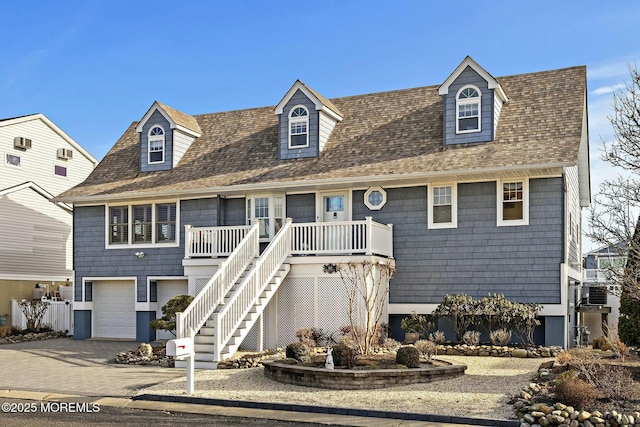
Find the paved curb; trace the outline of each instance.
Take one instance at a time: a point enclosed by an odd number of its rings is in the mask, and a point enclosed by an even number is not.
[[[230,400],[199,397],[144,394],[132,397],[132,401],[148,401],[185,403],[203,405],[210,405],[235,408],[241,408],[301,413],[324,414],[338,416],[363,417],[370,418],[415,421],[448,424],[461,424],[479,426],[514,427],[520,427],[520,421],[514,420],[500,420],[415,413],[346,408],[310,406],[304,405]]]
[[[56,402],[78,402],[95,403],[101,406],[146,410],[189,413],[233,417],[270,419],[282,421],[301,422],[340,426],[373,427],[415,427],[427,425],[434,427],[463,427],[480,426],[519,427],[521,422],[514,420],[501,420],[448,416],[439,415],[344,408],[309,406],[288,404],[242,401],[183,396],[144,394],[128,398],[85,396],[56,393],[12,390],[0,390],[0,398]]]

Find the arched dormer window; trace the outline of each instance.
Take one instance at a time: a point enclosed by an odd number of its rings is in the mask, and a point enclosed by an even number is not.
[[[481,109],[481,97],[480,92],[475,86],[465,86],[458,91],[456,98],[456,109],[457,113],[456,124],[456,133],[478,132],[481,131],[481,119],[480,115]]]
[[[153,126],[150,130],[148,134],[148,164],[164,163],[165,143],[165,133],[162,127],[158,126]]]
[[[309,120],[308,110],[303,106],[297,106],[292,108],[289,115],[289,148],[301,148],[309,146],[308,130]]]

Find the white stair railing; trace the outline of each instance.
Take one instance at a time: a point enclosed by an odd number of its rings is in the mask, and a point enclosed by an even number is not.
[[[246,235],[226,260],[221,263],[220,267],[183,313],[176,313],[176,326],[177,338],[192,337],[204,324],[219,304],[253,259],[259,255],[259,224],[254,224]]]
[[[221,308],[219,312],[213,313],[212,319],[214,326],[214,362],[219,361],[221,352],[251,309],[256,305],[258,299],[275,274],[280,268],[290,253],[291,231],[292,227],[291,219],[287,218],[285,225],[277,234],[256,262],[255,266],[230,297],[226,304]]]

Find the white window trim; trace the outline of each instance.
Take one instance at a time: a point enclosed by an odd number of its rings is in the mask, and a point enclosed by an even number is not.
[[[456,93],[455,104],[455,111],[456,133],[457,134],[476,133],[481,132],[482,128],[481,114],[482,104],[482,93],[479,88],[473,85],[465,85]],[[459,130],[459,111],[458,107],[461,105],[475,104],[478,103],[478,129],[468,130]],[[460,93],[467,88],[471,88],[477,91],[478,95],[477,101],[476,98],[464,100],[459,100]]]
[[[378,186],[374,187],[370,187],[364,194],[364,203],[369,210],[379,210],[384,207],[387,201],[387,192],[381,187]],[[368,199],[370,194],[375,191],[380,192],[382,196],[382,200],[380,204],[376,205],[371,204]]]
[[[69,168],[65,165],[57,163],[54,163],[52,173],[55,178],[62,179],[68,179],[69,173]],[[66,171],[66,175],[64,176],[56,174],[56,167],[61,167],[65,169]]]
[[[296,105],[289,111],[288,124],[288,148],[292,149],[309,148],[309,111],[307,107],[303,105]],[[306,144],[293,146],[291,138],[291,125],[295,123],[302,123],[303,121],[306,125]],[[296,117],[294,118],[290,115],[298,108],[302,108],[308,113],[304,118]]]
[[[267,193],[265,194],[252,194],[245,197],[245,222],[248,218],[250,221],[250,225],[254,224],[256,219],[255,216],[255,199],[260,198],[268,198],[269,226],[269,237],[260,237],[260,242],[268,242],[272,240],[275,235],[275,222],[276,218],[275,213],[275,197],[282,197],[282,226],[284,226],[286,221],[286,193]],[[250,215],[247,215],[247,211],[249,207],[249,200],[251,200],[251,206]]]
[[[163,164],[165,161],[165,156],[166,148],[165,144],[166,140],[166,132],[162,126],[158,125],[153,125],[149,130],[147,136],[147,162],[149,165],[156,164]],[[162,145],[162,151],[161,149],[162,157],[162,161],[151,161],[151,152],[152,154],[151,147],[152,138],[151,131],[156,128],[160,128],[163,133],[161,138],[156,135],[153,136],[153,141],[161,141]]]
[[[160,200],[162,201],[131,203],[114,203],[105,205],[105,249],[134,249],[147,248],[170,247],[179,247],[181,235],[180,232],[181,228],[180,223],[180,204],[179,200]],[[159,243],[156,242],[156,226],[157,204],[176,203],[176,237],[175,242]],[[138,206],[141,205],[151,205],[152,219],[152,243],[133,243],[133,206]],[[110,243],[110,217],[109,213],[111,207],[120,207],[123,206],[128,206],[128,243]]]
[[[512,179],[506,179],[498,180],[496,188],[497,202],[497,227],[506,226],[514,226],[529,225],[529,178],[514,178]],[[503,183],[507,183],[510,182],[523,182],[523,219],[517,220],[503,220]]]
[[[428,229],[438,229],[457,228],[457,183],[453,182],[454,183],[436,183],[428,185]],[[446,187],[451,186],[451,222],[445,223],[434,223],[434,216],[433,212],[434,204],[434,187]]]
[[[23,157],[17,154],[5,152],[4,155],[4,166],[12,168],[15,168],[22,169],[23,159]],[[9,155],[15,157],[16,157],[20,160],[19,165],[16,165],[9,163],[8,158]]]

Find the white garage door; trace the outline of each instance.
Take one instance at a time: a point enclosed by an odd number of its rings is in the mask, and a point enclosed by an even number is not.
[[[135,286],[133,281],[94,281],[92,286],[93,300],[93,337],[110,338],[136,339],[136,332],[135,293]]]
[[[159,280],[157,283],[157,298],[158,302],[157,317],[159,318],[163,316],[162,310],[162,306],[168,302],[173,297],[177,295],[184,295],[188,293],[188,283],[184,280]],[[157,339],[174,339],[175,337],[172,333],[161,330],[157,330],[156,335]]]

